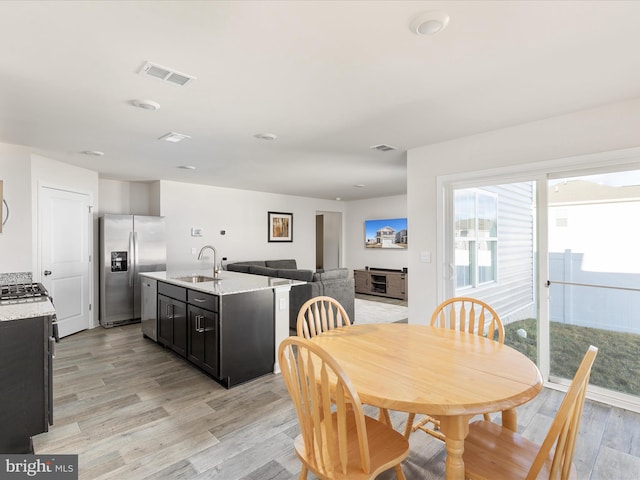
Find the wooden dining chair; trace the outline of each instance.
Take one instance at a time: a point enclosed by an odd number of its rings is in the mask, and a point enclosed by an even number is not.
[[[385,423],[365,415],[358,395],[344,371],[325,350],[305,338],[292,336],[284,340],[279,347],[278,358],[284,381],[294,404],[301,432],[294,441],[296,454],[302,463],[299,479],[306,479],[309,470],[320,479],[373,479],[383,471],[394,468],[398,479],[405,480],[400,463],[409,455],[409,443],[405,437]]]
[[[575,467],[572,461],[588,383],[592,366],[598,351],[596,347],[590,346],[581,363],[541,446],[532,442],[517,433],[491,422],[482,421],[474,422],[469,426],[469,434],[465,440],[463,457],[466,478],[473,480],[503,479],[518,480],[532,480],[536,479],[565,480],[578,478]]]
[[[476,334],[503,343],[505,332],[503,324],[498,315],[493,308],[483,301],[469,297],[455,297],[445,301],[438,305],[431,316],[430,325],[436,327],[453,329]],[[427,415],[414,425],[415,414],[410,413],[405,428],[405,437],[409,439],[410,433],[420,430],[440,440],[445,441],[445,437],[440,428],[440,423],[438,419]],[[485,413],[484,420],[491,421],[490,413]]]
[[[297,319],[297,336],[309,339],[326,331],[341,327],[347,327],[352,324],[344,308],[338,301],[331,297],[327,296],[316,296],[305,302],[300,308]],[[391,425],[390,415],[386,409],[380,408],[379,419]]]
[[[331,297],[325,296],[316,296],[306,301],[300,308],[297,319],[297,335],[306,338],[311,338],[325,331],[344,326],[350,326],[351,322],[344,308],[338,301]]]

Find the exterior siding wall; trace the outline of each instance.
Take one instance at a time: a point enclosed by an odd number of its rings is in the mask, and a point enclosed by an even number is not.
[[[456,294],[460,296],[471,296],[487,302],[495,309],[505,323],[530,316],[535,313],[535,253],[534,249],[535,229],[535,221],[533,213],[534,199],[534,183],[516,183],[512,184],[484,187],[484,190],[498,195],[498,225],[497,282],[472,288],[457,289]]]

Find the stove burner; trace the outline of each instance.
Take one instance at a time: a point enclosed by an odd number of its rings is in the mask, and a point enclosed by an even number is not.
[[[21,284],[16,284],[0,286],[0,305],[21,303],[47,301],[48,297],[48,292],[41,283],[23,283]]]

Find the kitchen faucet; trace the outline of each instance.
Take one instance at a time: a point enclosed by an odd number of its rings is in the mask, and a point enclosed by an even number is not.
[[[206,245],[201,248],[197,258],[199,261],[202,257],[203,253],[206,249],[211,249],[213,252],[213,279],[217,279],[219,275],[219,268],[216,260],[217,254],[216,250],[213,246],[209,245]]]

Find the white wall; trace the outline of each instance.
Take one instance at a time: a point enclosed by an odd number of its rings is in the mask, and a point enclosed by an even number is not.
[[[32,272],[31,254],[32,242],[32,229],[31,192],[30,181],[31,175],[30,150],[22,147],[0,143],[0,180],[3,180],[3,195],[9,207],[9,217],[0,234],[0,273],[25,272]]]
[[[408,266],[408,252],[403,249],[365,249],[365,229],[364,220],[407,217],[407,197],[403,195],[395,196],[347,202],[346,211],[346,221],[345,234],[347,258],[347,263],[350,269],[361,269],[366,266],[383,268],[398,269]],[[413,239],[412,222],[408,219],[408,241],[411,246]]]
[[[414,149],[408,152],[407,197],[410,236],[409,243],[409,319],[428,318],[418,312],[431,312],[437,304],[437,284],[436,256],[439,225],[437,223],[437,177],[442,175],[502,168],[513,171],[515,166],[530,168],[533,163],[547,161],[562,163],[566,157],[612,151],[640,146],[640,99],[628,101],[526,124]],[[421,251],[432,251],[433,263],[422,263],[419,256]]]
[[[295,258],[299,268],[315,269],[315,233],[316,211],[343,211],[343,202],[191,184],[162,180],[160,184],[160,215],[165,216],[167,225],[167,270],[195,270],[210,267],[211,258],[197,261],[197,254],[202,246],[209,244],[216,248],[219,259],[226,256],[229,262],[251,260]],[[268,243],[267,238],[268,211],[293,212],[293,243]],[[191,237],[191,227],[201,227],[204,233],[203,237]],[[225,236],[219,233],[225,229]]]
[[[103,179],[99,179],[100,199],[99,214],[109,213],[118,214],[157,215],[152,213],[154,209],[152,205],[154,201],[153,196],[154,185],[159,182],[131,182]]]

